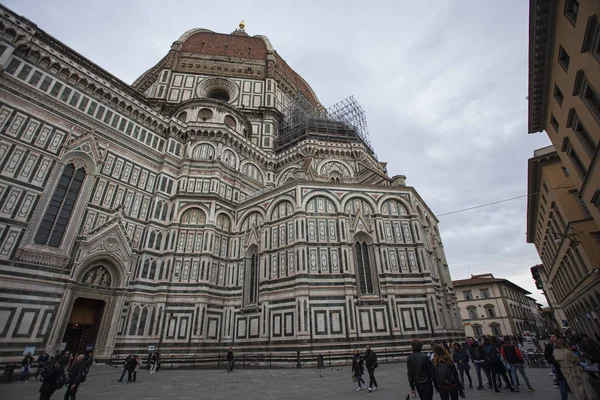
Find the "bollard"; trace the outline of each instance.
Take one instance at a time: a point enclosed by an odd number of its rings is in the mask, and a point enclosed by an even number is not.
[[[297,351],[296,362],[296,368],[301,368],[300,355],[300,351]]]
[[[317,358],[317,368],[320,369],[324,369],[324,359],[323,355],[318,355]]]

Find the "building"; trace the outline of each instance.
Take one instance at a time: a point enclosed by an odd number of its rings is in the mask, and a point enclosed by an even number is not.
[[[587,209],[596,226],[600,228],[600,154],[598,144],[600,140],[600,27],[600,3],[596,0],[530,0],[529,93],[528,133],[546,132],[569,176],[569,186]]]
[[[526,332],[542,333],[542,320],[540,312],[535,300],[527,296],[531,293],[506,279],[496,278],[490,272],[489,274],[473,275],[469,279],[457,280],[453,281],[453,285],[457,293],[458,303],[465,331],[466,336],[480,337],[484,335],[493,335],[498,336],[522,334]]]
[[[552,143],[552,147],[537,150],[529,161],[527,239],[529,243],[534,243],[543,262],[543,271],[538,274],[547,280],[544,290],[560,324],[590,334],[600,329],[600,256],[598,252],[600,239],[600,98],[600,3],[595,0],[530,0],[529,93],[528,133],[546,132]]]
[[[532,275],[538,288],[543,290],[549,304],[561,326],[590,334],[600,330],[599,312],[600,298],[600,247],[598,243],[598,226],[589,213],[570,177],[564,164],[552,145],[535,151],[534,156],[528,162],[527,242],[534,244],[543,263],[532,268]]]
[[[1,7],[0,84],[0,360],[17,360],[27,345],[51,352],[64,347],[78,352],[93,348],[98,359],[154,347],[166,353],[215,355],[234,343],[241,353],[343,351],[369,343],[375,347],[408,349],[411,338],[440,339],[462,335],[456,300],[435,215],[403,175],[390,176],[371,148],[362,109],[351,97],[325,110],[308,83],[283,60],[265,36],[248,36],[242,23],[232,34],[220,34],[204,29],[191,29],[174,42],[166,56],[129,86],[26,20]]]

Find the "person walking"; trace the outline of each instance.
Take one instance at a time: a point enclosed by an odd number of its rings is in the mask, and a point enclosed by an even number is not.
[[[376,352],[372,351],[370,345],[367,345],[364,357],[365,362],[367,370],[369,374],[369,389],[368,387],[369,392],[377,390],[378,388],[377,382],[374,375],[375,370],[378,366]]]
[[[59,360],[57,359],[49,365],[50,369],[43,379],[42,384],[39,390],[40,396],[39,400],[49,400],[53,394],[60,387],[57,387],[57,382],[60,377],[64,374],[64,370],[61,369]]]
[[[156,371],[156,364],[157,366],[156,357],[157,353],[152,353],[149,360],[150,368],[150,374],[154,374]]]
[[[159,372],[161,365],[161,355],[159,351],[157,351],[156,354],[156,366],[155,373]]]
[[[226,355],[227,365],[226,369],[229,374],[233,369],[234,360],[234,356],[233,349],[230,347]]]
[[[21,363],[21,370],[19,380],[18,382],[24,382],[28,381],[31,364],[33,360],[32,352],[28,352],[23,359]]]
[[[76,400],[76,394],[79,386],[81,382],[85,381],[85,361],[84,363],[85,356],[82,354],[77,356],[77,357],[73,363],[69,368],[68,373],[68,378],[66,383],[67,389],[63,400]]]
[[[570,389],[576,400],[593,400],[597,399],[595,392],[590,383],[587,377],[580,367],[580,361],[567,346],[564,339],[556,339],[555,344],[555,348],[553,352],[553,356],[560,366],[560,369]]]
[[[464,375],[466,374],[468,378],[469,382],[469,388],[473,388],[472,381],[470,374],[469,353],[458,343],[454,343],[453,347],[454,351],[453,355],[453,359],[457,366],[460,376],[461,385],[465,388],[464,381]]]
[[[434,354],[433,367],[433,384],[437,392],[439,393],[442,400],[458,400],[458,396],[465,397],[464,390],[459,378],[457,369],[449,352],[442,346],[436,345],[433,350]]]
[[[132,382],[136,382],[137,377],[137,373],[140,369],[142,365],[141,359],[137,354],[134,358],[135,362],[135,364],[133,368],[133,377]]]
[[[527,375],[525,371],[524,364],[523,356],[521,352],[517,346],[513,344],[509,341],[507,336],[505,336],[505,344],[501,348],[501,355],[506,361],[509,367],[512,378],[513,385],[514,387],[514,391],[519,392],[517,385],[518,384],[517,377],[517,369],[521,374],[526,383],[529,393],[535,391],[531,385]]]
[[[90,352],[85,356],[85,367],[84,372],[86,376],[88,375],[90,367],[93,365],[93,354],[94,353]]]
[[[366,389],[366,384],[362,377],[364,373],[363,359],[360,355],[358,350],[354,350],[354,353],[352,361],[352,371],[354,375],[356,381],[358,385],[357,391],[362,390],[360,388]],[[361,381],[363,386],[361,387]]]
[[[411,345],[413,353],[408,356],[407,361],[407,374],[411,392],[411,397],[415,398],[415,389],[421,400],[433,400],[433,365],[429,357],[421,352],[423,345],[421,341],[417,339],[412,341]]]
[[[477,390],[481,390],[484,389],[481,373],[482,369],[487,379],[487,384],[489,388],[492,388],[491,378],[489,368],[489,364],[484,354],[483,347],[470,336],[467,348],[470,357],[474,364],[478,381],[478,385]]]
[[[498,379],[502,378],[506,384],[505,388],[509,388],[511,392],[515,390],[511,385],[506,373],[506,369],[503,364],[500,354],[497,347],[493,342],[493,338],[497,344],[497,339],[494,337],[486,337],[484,340],[484,353],[489,363],[492,377],[491,378],[492,382],[495,392],[500,392],[499,387],[500,389],[502,385],[497,384]]]
[[[133,355],[131,352],[125,360],[125,362],[124,362],[121,376],[118,380],[118,382],[122,382],[124,377],[127,372],[127,369],[130,362],[130,360],[133,356]]]

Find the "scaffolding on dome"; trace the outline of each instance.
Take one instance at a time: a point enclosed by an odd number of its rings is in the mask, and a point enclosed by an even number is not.
[[[333,105],[326,110],[318,110],[304,97],[302,93],[298,92],[295,98],[283,106],[283,119],[279,125],[277,144],[277,150],[282,151],[295,145],[304,140],[312,139],[333,142],[362,142],[370,152],[374,153],[370,143],[366,118],[364,110],[355,99],[351,96]]]

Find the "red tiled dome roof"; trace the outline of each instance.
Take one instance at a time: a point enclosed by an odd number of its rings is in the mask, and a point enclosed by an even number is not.
[[[209,55],[235,57],[260,60],[265,60],[267,56],[267,47],[265,41],[258,37],[222,34],[205,31],[201,31],[191,35],[183,43],[181,51]]]

